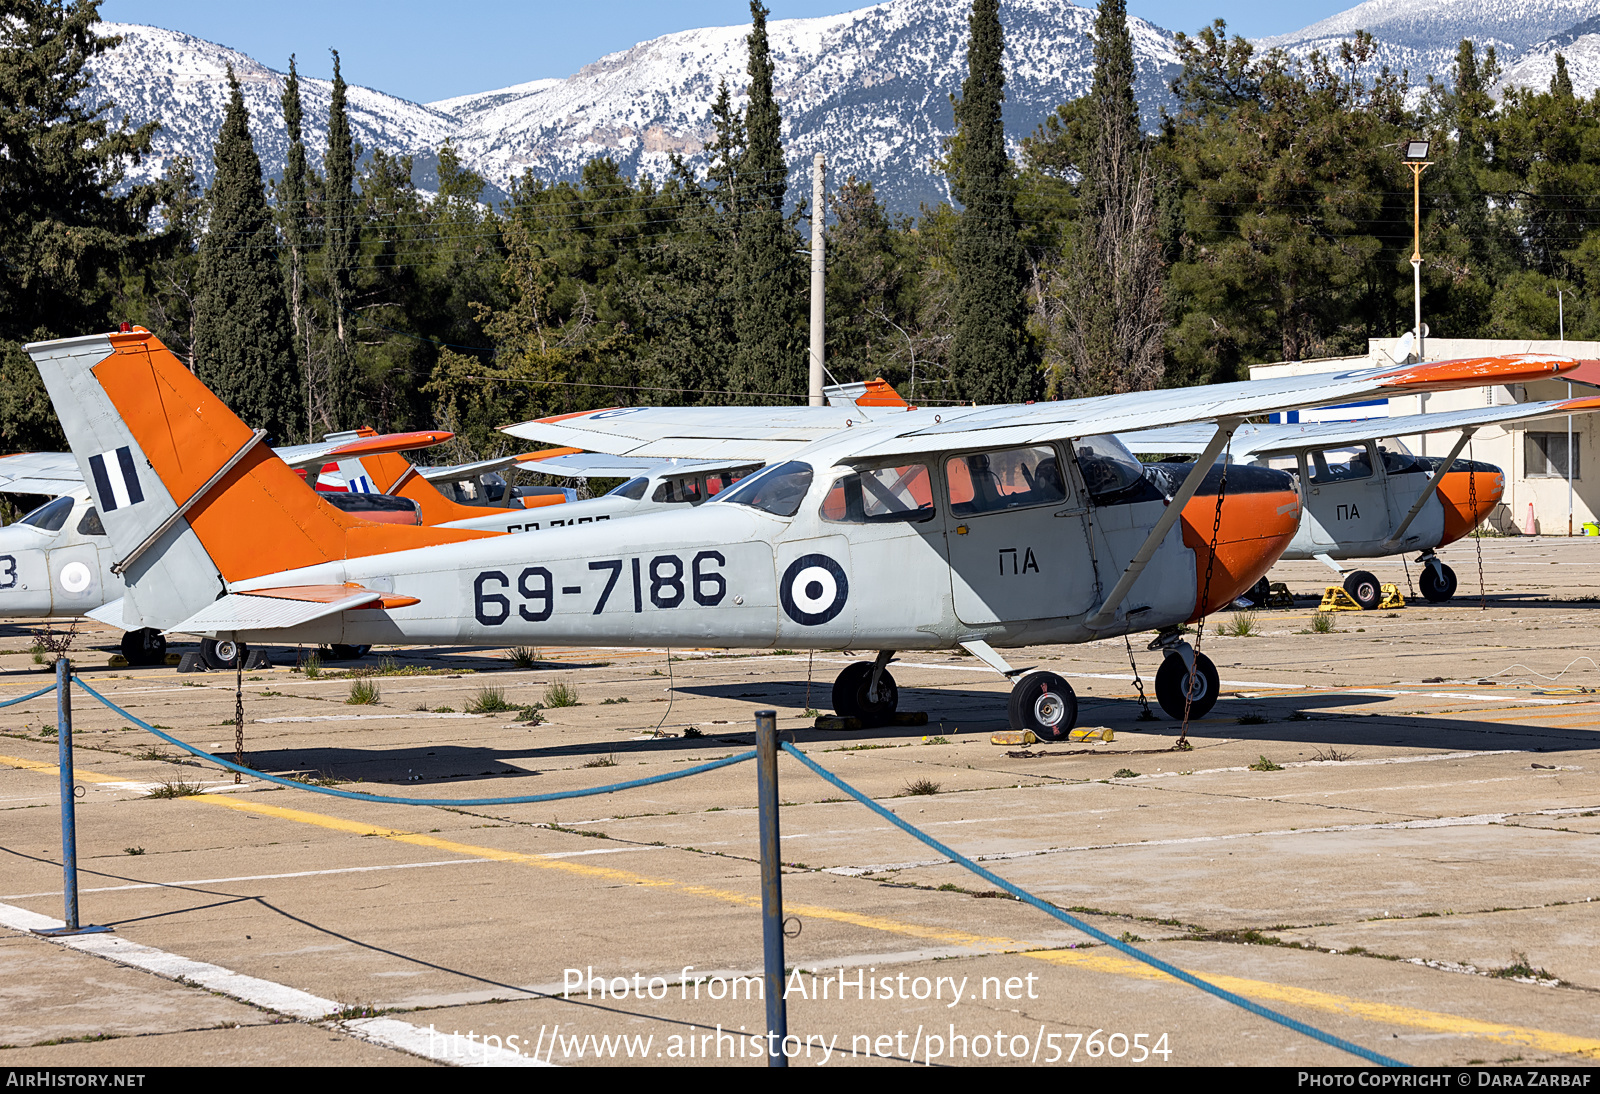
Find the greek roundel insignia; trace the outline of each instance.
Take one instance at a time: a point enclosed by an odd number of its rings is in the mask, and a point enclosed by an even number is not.
[[[830,557],[822,554],[809,554],[796,559],[786,570],[780,583],[780,600],[785,613],[798,624],[809,626],[821,625],[833,620],[842,610],[848,598],[848,581],[842,567]]]

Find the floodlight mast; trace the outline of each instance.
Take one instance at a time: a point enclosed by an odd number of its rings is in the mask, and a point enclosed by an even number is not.
[[[1424,330],[1422,322],[1420,268],[1421,264],[1420,243],[1420,176],[1423,170],[1432,163],[1426,160],[1430,145],[1429,140],[1410,140],[1405,143],[1404,155],[1407,166],[1411,169],[1414,177],[1414,245],[1411,259],[1414,275],[1414,336],[1418,361],[1424,360]]]

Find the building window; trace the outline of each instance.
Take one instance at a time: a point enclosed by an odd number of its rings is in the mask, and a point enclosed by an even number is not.
[[[1526,432],[1525,437],[1525,477],[1545,477],[1568,478],[1567,446],[1568,434],[1564,432]],[[1572,448],[1572,479],[1581,479],[1581,448],[1578,435],[1574,433],[1571,438]]]

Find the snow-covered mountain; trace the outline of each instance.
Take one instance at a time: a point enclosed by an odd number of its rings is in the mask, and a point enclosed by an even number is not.
[[[877,6],[830,17],[774,21],[767,27],[794,186],[801,184],[814,152],[825,152],[833,179],[852,175],[873,180],[893,208],[915,210],[919,202],[944,198],[944,181],[930,166],[954,125],[950,99],[965,75],[970,0],[893,0]],[[664,176],[674,152],[701,167],[703,146],[711,137],[710,105],[724,79],[739,107],[745,105],[747,25],[672,33],[600,59],[572,76],[428,104],[459,119],[457,147],[477,169],[499,182],[530,170],[541,176],[568,177],[593,155],[611,155],[628,172]],[[1031,132],[1057,105],[1087,92],[1093,73],[1092,11],[1063,0],[1010,0],[1002,5],[1007,79],[1004,117],[1013,140]],[[1148,122],[1157,119],[1178,63],[1170,33],[1141,20],[1130,20],[1138,69],[1137,92]]]
[[[574,75],[421,105],[362,88],[350,88],[352,124],[362,146],[418,155],[424,174],[435,150],[450,138],[466,163],[502,190],[527,169],[544,178],[571,177],[596,154],[613,156],[625,172],[665,175],[673,152],[703,168],[710,107],[720,82],[726,79],[736,105],[745,105],[747,25],[677,32],[600,59]],[[831,17],[774,21],[768,28],[794,186],[802,186],[814,151],[826,153],[834,180],[851,174],[873,180],[892,208],[908,211],[945,196],[943,179],[930,166],[953,127],[951,100],[965,73],[969,0],[894,0]],[[105,32],[123,35],[123,44],[95,62],[95,96],[109,96],[132,121],[162,120],[157,159],[135,174],[160,175],[165,156],[188,153],[208,179],[211,149],[227,102],[225,67],[231,62],[244,87],[257,143],[269,175],[281,173],[287,143],[278,102],[284,75],[241,53],[179,33],[140,25],[105,24]],[[1032,131],[1057,105],[1087,92],[1093,69],[1092,11],[1063,0],[1010,0],[1001,7],[1006,39],[1006,125],[1014,141]],[[1130,20],[1138,68],[1138,94],[1148,122],[1155,122],[1178,63],[1170,33],[1138,19]],[[302,79],[306,140],[316,160],[326,142],[327,82]]]
[[[251,131],[268,175],[281,175],[289,145],[280,104],[286,76],[243,53],[178,32],[142,25],[106,23],[97,28],[102,34],[121,36],[121,44],[95,60],[91,68],[91,86],[86,96],[92,102],[114,101],[117,117],[126,117],[134,127],[155,119],[162,124],[155,141],[155,156],[132,173],[136,182],[162,175],[169,157],[188,154],[202,179],[211,178],[213,149],[230,96],[226,74],[229,64],[239,79],[250,115]],[[365,148],[402,152],[435,151],[456,129],[453,117],[364,87],[348,86],[346,103],[354,138]],[[303,135],[313,162],[320,164],[325,147],[332,83],[302,77]]]
[[[1358,72],[1369,79],[1385,66],[1392,72],[1406,72],[1414,86],[1423,85],[1430,74],[1448,82],[1460,41],[1471,38],[1481,55],[1492,45],[1505,71],[1501,86],[1534,86],[1547,90],[1554,67],[1554,52],[1563,51],[1571,70],[1578,56],[1588,54],[1593,63],[1581,62],[1579,66],[1593,73],[1583,81],[1572,71],[1576,91],[1586,95],[1600,85],[1600,52],[1570,33],[1575,26],[1600,14],[1600,0],[1369,0],[1291,34],[1257,40],[1261,49],[1282,48],[1302,58],[1317,49],[1328,55],[1358,30],[1367,30],[1377,40],[1377,55]]]
[[[417,185],[429,187],[438,148],[449,139],[469,166],[489,180],[495,198],[527,170],[544,179],[571,178],[595,155],[610,155],[626,173],[664,176],[674,153],[703,169],[712,100],[725,79],[737,107],[745,105],[747,25],[676,32],[599,59],[575,74],[422,105],[353,85],[348,93],[353,130],[361,146],[415,156]],[[889,0],[875,6],[828,17],[775,21],[768,28],[791,173],[791,199],[805,199],[812,153],[826,153],[833,183],[851,174],[871,180],[893,210],[907,212],[945,196],[944,181],[931,165],[954,126],[950,100],[965,74],[969,0]],[[1431,74],[1448,78],[1461,37],[1495,47],[1506,70],[1502,86],[1548,87],[1557,50],[1565,54],[1577,92],[1587,95],[1600,85],[1600,0],[1369,0],[1300,31],[1256,43],[1298,54],[1331,50],[1358,28],[1376,36],[1379,54],[1364,74],[1405,69],[1416,86]],[[161,120],[155,155],[133,173],[136,180],[160,176],[170,155],[191,155],[203,180],[210,178],[211,152],[227,104],[226,68],[231,63],[244,88],[257,144],[268,174],[281,174],[287,145],[279,101],[285,76],[248,55],[174,31],[127,24],[104,24],[104,33],[122,35],[122,44],[94,61],[92,98],[113,100],[132,124]],[[1006,126],[1014,144],[1056,107],[1087,92],[1093,77],[1093,11],[1065,0],[1005,0]],[[1148,125],[1159,116],[1178,62],[1172,33],[1132,18],[1139,98]],[[331,88],[326,81],[302,79],[307,146],[315,163],[321,160]]]

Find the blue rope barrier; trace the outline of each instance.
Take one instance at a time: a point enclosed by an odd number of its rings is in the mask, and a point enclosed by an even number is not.
[[[6,707],[24,702],[37,697],[47,694],[56,690],[56,684],[53,683],[47,687],[38,690],[26,695],[12,699],[0,702],[0,707]]]
[[[1184,970],[1131,946],[1008,882],[913,826],[823,768],[791,743],[785,742],[781,747],[814,773],[912,836],[1004,891],[1124,954],[1159,970],[1181,981],[1292,1030],[1382,1066],[1397,1067],[1409,1066],[1279,1013],[1205,981]]]
[[[271,775],[237,764],[201,750],[162,731],[133,715],[74,676],[73,680],[81,688],[104,705],[148,732],[192,755],[232,771],[286,787],[352,800],[401,805],[490,806],[541,803],[611,793],[679,779],[733,765],[756,758],[755,749],[678,771],[581,790],[509,797],[468,799],[452,798],[410,798],[343,791]]]

